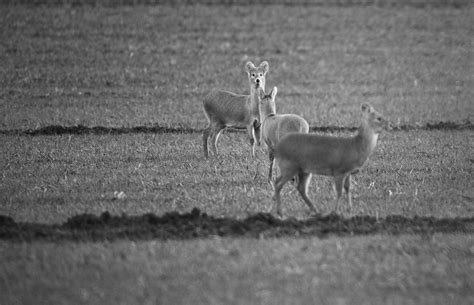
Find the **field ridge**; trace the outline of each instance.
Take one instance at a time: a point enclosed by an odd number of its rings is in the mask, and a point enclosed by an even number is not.
[[[150,133],[160,134],[171,133],[184,134],[197,133],[201,133],[203,129],[197,129],[185,127],[170,127],[157,125],[125,127],[115,127],[95,126],[91,127],[82,125],[68,126],[52,125],[33,129],[23,129],[0,130],[0,134],[7,135],[41,136],[44,135],[57,135],[70,134],[74,135],[93,134],[99,135],[106,134],[127,134]],[[468,120],[461,122],[441,122],[421,124],[410,124],[396,125],[392,127],[392,131],[433,130],[474,130],[474,124]],[[351,131],[355,131],[358,127],[334,126],[311,126],[310,131],[332,132]],[[230,131],[236,131],[234,128]]]
[[[120,6],[143,5],[193,5],[197,4],[206,5],[274,5],[297,6],[345,7],[361,6],[396,7],[404,6],[421,8],[430,7],[452,7],[459,8],[469,6],[470,0],[335,0],[331,1],[323,0],[230,0],[0,0],[0,4],[5,5],[16,5],[20,4],[25,5],[47,5],[62,6],[66,5],[79,6],[89,5],[96,6],[110,6],[115,7]]]
[[[165,240],[205,238],[216,236],[223,237],[270,238],[290,236],[294,237],[313,236],[323,238],[331,235],[344,236],[379,234],[415,234],[430,235],[434,233],[455,233],[474,234],[474,218],[438,218],[425,216],[421,217],[417,216],[411,218],[400,215],[390,215],[384,218],[379,218],[371,216],[356,216],[348,218],[335,214],[323,215],[318,214],[310,218],[300,220],[295,218],[279,219],[268,213],[258,213],[243,219],[228,217],[214,217],[202,212],[198,208],[194,208],[187,213],[170,212],[160,216],[150,213],[139,216],[129,216],[125,214],[114,216],[108,212],[104,212],[99,216],[91,214],[81,214],[72,217],[62,224],[17,223],[10,217],[0,215],[0,239],[15,241],[29,241],[36,240],[59,241],[69,240],[76,241],[98,241],[123,239],[128,240],[145,240],[156,239]]]

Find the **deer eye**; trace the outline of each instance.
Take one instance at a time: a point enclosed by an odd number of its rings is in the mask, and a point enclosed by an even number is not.
[[[262,77],[264,75],[261,73],[259,73],[259,77]]]
[[[254,77],[256,76],[255,73],[252,73],[251,76]]]

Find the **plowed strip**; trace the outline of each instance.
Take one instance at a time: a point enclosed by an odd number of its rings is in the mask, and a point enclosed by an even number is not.
[[[18,241],[32,241],[36,240],[59,241],[67,240],[78,241],[98,241],[123,239],[128,240],[148,240],[152,239],[167,240],[172,239],[177,240],[213,237],[211,236],[258,238],[296,236],[316,236],[322,238],[331,235],[343,236],[377,234],[424,234],[429,235],[435,233],[461,233],[470,234],[474,233],[474,218],[445,218],[421,217],[408,218],[398,215],[394,215],[379,219],[369,216],[358,216],[350,218],[346,218],[333,214],[325,216],[318,215],[304,220],[299,220],[292,218],[282,220],[265,213],[259,213],[244,219],[226,218],[213,217],[195,208],[190,212],[182,214],[175,212],[167,213],[162,216],[147,214],[140,216],[113,216],[106,212],[99,216],[87,214],[78,215],[71,218],[61,225],[52,225],[29,223],[17,223],[11,218],[0,215],[0,239]]]

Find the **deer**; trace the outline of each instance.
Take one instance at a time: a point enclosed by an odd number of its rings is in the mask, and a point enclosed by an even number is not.
[[[276,109],[275,98],[278,91],[278,87],[273,87],[273,88],[268,95],[261,87],[259,90],[259,97],[262,119],[262,124],[261,131],[263,140],[268,149],[268,154],[270,162],[268,174],[268,182],[274,189],[274,185],[272,181],[272,172],[274,165],[274,148],[281,138],[289,133],[293,132],[308,133],[309,131],[309,125],[305,119],[295,114],[277,114]]]
[[[375,148],[379,134],[384,130],[390,130],[390,123],[369,104],[365,103],[361,105],[362,118],[361,123],[355,135],[348,137],[342,137],[325,135],[297,133],[291,133],[282,138],[275,148],[274,153],[276,163],[280,170],[280,174],[276,179],[273,198],[276,202],[277,215],[282,217],[280,192],[282,188],[295,174],[298,178],[297,190],[306,204],[313,213],[317,212],[312,202],[308,197],[307,193],[310,180],[313,174],[328,176],[333,176],[337,195],[335,209],[337,214],[339,210],[339,203],[343,186],[347,196],[347,201],[351,212],[352,210],[352,203],[350,190],[351,184],[351,175],[357,173],[364,165]]]
[[[203,100],[203,110],[208,122],[208,126],[204,129],[202,137],[203,143],[204,157],[207,159],[209,155],[208,142],[210,140],[213,153],[216,157],[218,155],[217,142],[222,131],[226,128],[246,129],[252,150],[252,156],[255,157],[255,144],[260,145],[261,135],[261,124],[260,109],[258,101],[258,88],[265,89],[265,78],[269,68],[268,62],[263,60],[257,68],[250,60],[243,66],[246,73],[247,71],[250,90],[250,95],[240,95],[232,92],[221,90],[212,90]]]

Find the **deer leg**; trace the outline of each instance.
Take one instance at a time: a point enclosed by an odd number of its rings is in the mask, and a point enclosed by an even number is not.
[[[317,211],[314,206],[314,205],[310,199],[308,198],[307,194],[309,183],[311,179],[311,173],[305,173],[301,172],[297,175],[298,179],[297,190],[298,190],[304,201],[313,213],[316,213]]]
[[[335,184],[336,191],[337,195],[335,209],[336,213],[340,212],[339,211],[339,203],[342,192],[343,183],[345,176],[343,175],[337,175],[339,176],[334,176]]]
[[[350,188],[351,184],[351,175],[349,175],[345,178],[344,183],[344,188],[347,195],[347,199],[350,211],[351,214],[352,212],[352,205],[351,192]]]
[[[280,176],[277,177],[275,183],[275,187],[274,200],[276,201],[277,215],[281,217],[282,217],[281,204],[281,199],[280,194],[281,190],[286,183],[296,174],[293,170],[289,169],[284,169],[280,167]]]
[[[212,130],[211,133],[211,145],[214,155],[216,156],[218,155],[217,142],[221,133],[224,128],[223,126],[219,125],[215,125]]]
[[[250,142],[250,144],[252,148],[252,157],[255,157],[255,138],[256,140],[255,130],[253,125],[247,127],[247,131],[249,136]]]
[[[203,143],[204,156],[207,160],[209,151],[208,148],[208,141],[211,131],[211,127],[210,125],[205,129],[204,129],[202,137]]]
[[[269,158],[270,162],[269,169],[268,178],[268,182],[273,188],[274,186],[272,182],[272,174],[274,163],[274,154],[273,150],[269,148]]]
[[[254,127],[254,132],[255,136],[254,136],[256,140],[258,146],[262,145],[261,144],[261,123],[256,120],[255,120],[253,125]]]

